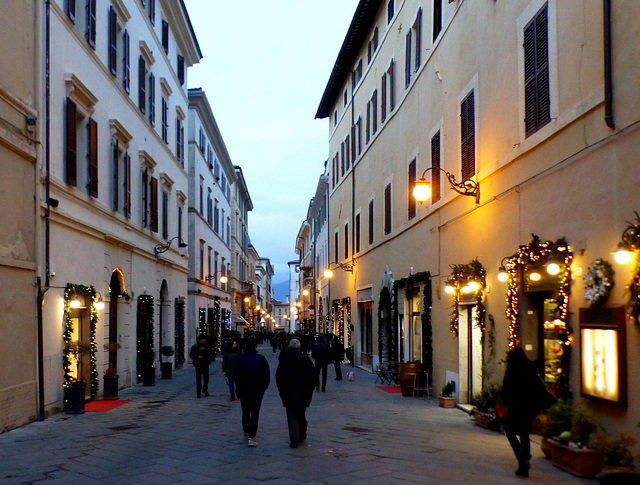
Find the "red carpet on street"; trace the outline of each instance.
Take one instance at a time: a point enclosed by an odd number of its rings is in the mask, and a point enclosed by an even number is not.
[[[376,386],[380,389],[388,393],[401,393],[401,387],[399,386]]]
[[[85,404],[85,411],[90,412],[106,412],[111,410],[128,402],[127,400],[95,400],[97,401],[92,401]]]

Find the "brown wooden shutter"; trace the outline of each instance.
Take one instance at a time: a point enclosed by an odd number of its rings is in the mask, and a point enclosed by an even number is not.
[[[158,232],[158,181],[156,177],[151,177],[151,192],[150,196],[151,198],[150,203],[151,225],[151,232]]]
[[[441,143],[440,138],[440,131],[438,131],[431,141],[431,165],[432,169],[431,174],[431,199],[432,203],[438,201],[441,196],[440,172],[441,158],[441,152],[440,147]]]
[[[77,186],[77,139],[76,124],[77,108],[75,103],[69,98],[67,98],[66,103],[66,156],[65,179],[66,183],[73,186]]]
[[[98,197],[98,139],[97,122],[89,117],[87,125],[88,138],[89,142],[87,157],[88,157],[88,169],[89,177],[88,186],[89,196]]]
[[[117,14],[113,6],[110,6],[108,18],[108,23],[109,51],[108,62],[109,68],[111,73],[115,76],[117,75]]]
[[[389,97],[390,111],[393,111],[395,107],[395,63],[392,58],[389,70],[390,77],[389,84]]]
[[[461,106],[461,169],[461,175],[463,181],[470,179],[475,173],[475,129],[474,106],[474,91],[470,91],[472,92],[466,97]]]

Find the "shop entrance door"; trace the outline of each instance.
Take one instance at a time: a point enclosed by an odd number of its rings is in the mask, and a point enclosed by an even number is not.
[[[475,305],[460,305],[458,308],[459,326],[458,333],[459,355],[459,402],[464,403],[469,403],[474,395],[482,392],[482,382],[483,376],[482,367],[483,355],[481,331],[477,324],[477,314]]]

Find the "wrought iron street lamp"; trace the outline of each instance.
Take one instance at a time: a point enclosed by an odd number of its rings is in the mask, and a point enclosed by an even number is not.
[[[425,176],[428,171],[437,169],[445,174],[450,185],[453,190],[462,195],[475,197],[477,205],[479,203],[480,195],[480,188],[477,182],[470,179],[459,183],[455,181],[455,176],[452,174],[439,167],[428,167],[423,173],[420,179],[416,180],[412,194],[416,201],[422,203],[430,198],[431,194],[430,182],[426,180]]]
[[[161,254],[167,251],[170,247],[173,241],[177,239],[179,240],[179,252],[181,256],[186,256],[186,249],[188,246],[182,239],[179,235],[167,240],[166,244],[158,244],[154,249],[154,253],[156,257]]]

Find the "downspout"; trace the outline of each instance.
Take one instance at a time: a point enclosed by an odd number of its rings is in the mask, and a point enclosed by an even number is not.
[[[604,57],[604,72],[605,94],[605,122],[610,128],[615,129],[615,123],[613,113],[613,95],[612,72],[612,42],[611,37],[612,33],[611,18],[611,0],[603,0]]]
[[[50,267],[50,142],[50,22],[50,0],[45,0],[45,37],[44,41],[45,53],[45,137],[44,141],[45,181],[45,201],[44,256],[44,265],[45,271],[43,288],[41,277],[37,278],[38,299],[37,297],[37,352],[38,360],[37,364],[38,380],[38,421],[45,421],[44,362],[43,326],[44,296],[49,289]]]

